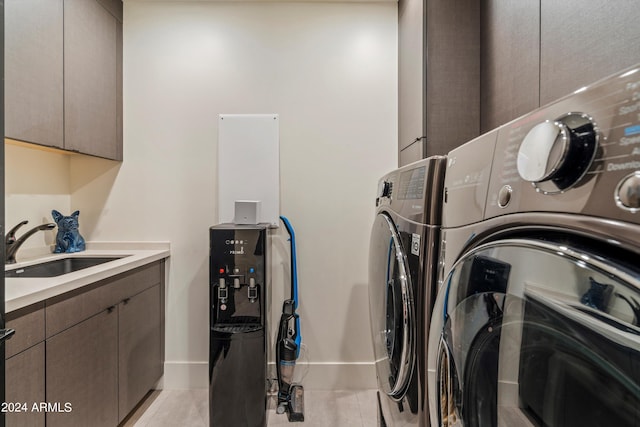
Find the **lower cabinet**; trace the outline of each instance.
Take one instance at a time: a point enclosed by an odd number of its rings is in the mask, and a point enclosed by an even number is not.
[[[112,427],[118,424],[117,406],[118,396],[117,374],[118,370],[118,316],[115,308],[110,308],[46,340],[46,395],[48,403],[57,403],[61,412],[47,412],[46,425],[52,427],[59,426],[64,427],[83,426]]]
[[[45,426],[45,412],[39,410],[41,403],[45,402],[45,342],[40,343],[7,359],[5,363],[6,372],[5,376],[6,396],[6,403],[13,406],[6,414],[6,425],[12,427]]]
[[[156,383],[163,373],[163,358],[161,330],[161,293],[160,284],[151,288],[120,303],[118,307],[119,321],[119,358],[118,381],[119,387],[118,422],[122,421]]]
[[[8,403],[26,403],[26,411],[7,413],[7,426],[116,427],[154,386],[163,374],[164,350],[164,262],[158,262],[88,286],[69,295],[60,296],[7,315],[7,327],[16,328],[16,335],[7,343],[6,376],[6,398]],[[45,405],[39,410],[34,410],[34,405]]]

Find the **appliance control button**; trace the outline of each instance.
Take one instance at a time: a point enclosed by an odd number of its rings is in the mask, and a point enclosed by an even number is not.
[[[520,145],[517,157],[517,169],[521,178],[534,184],[539,191],[546,194],[552,194],[561,192],[569,188],[581,180],[592,163],[597,149],[598,137],[597,128],[591,117],[583,113],[572,112],[558,118],[554,121],[548,120],[533,127],[527,134]]]
[[[226,283],[225,278],[219,278],[219,286],[222,290],[223,289],[226,287]]]
[[[568,138],[566,128],[561,123],[557,122],[546,121],[535,126],[527,133],[519,149],[517,160],[517,168],[520,175],[524,180],[532,182],[538,182],[550,178],[553,173],[557,170],[566,151]]]
[[[255,278],[251,277],[250,279],[249,277],[249,287],[255,287],[256,285],[256,283]]]
[[[392,187],[392,183],[388,181],[383,181],[381,184],[379,191],[379,196],[382,197],[390,197],[391,195]]]
[[[233,285],[235,289],[239,289],[241,287],[240,283],[240,279],[238,278],[234,278],[233,281]]]
[[[504,185],[500,190],[498,194],[498,206],[501,208],[506,208],[509,203],[511,199],[512,193],[512,187],[508,185]]]
[[[623,209],[635,213],[640,211],[640,171],[637,171],[623,178],[618,185],[615,192],[615,200],[617,205]]]

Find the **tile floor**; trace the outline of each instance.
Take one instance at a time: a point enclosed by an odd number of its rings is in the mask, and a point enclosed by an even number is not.
[[[276,414],[274,409],[268,410],[268,427],[278,427],[282,426],[297,427],[371,427],[377,425],[376,390],[354,391],[317,391],[305,390],[305,423],[289,423],[286,416]],[[208,427],[208,389],[199,389],[197,390],[164,390],[151,392],[140,406],[121,427]],[[272,398],[271,407],[275,408]]]

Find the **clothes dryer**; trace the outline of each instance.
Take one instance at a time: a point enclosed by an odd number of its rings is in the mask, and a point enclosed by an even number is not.
[[[369,266],[369,293],[372,336],[379,390],[378,395],[379,425],[392,427],[401,426],[415,426],[422,427],[428,425],[425,380],[426,340],[431,309],[435,295],[437,251],[440,235],[442,188],[445,157],[439,156],[422,160],[389,173],[379,180],[379,189],[376,201],[376,216],[371,235]]]
[[[435,426],[547,426],[551,427],[640,426],[640,216],[640,68],[635,67],[592,85],[477,138],[449,153],[445,179],[441,260],[442,282],[433,312],[428,349],[428,383],[431,423]]]

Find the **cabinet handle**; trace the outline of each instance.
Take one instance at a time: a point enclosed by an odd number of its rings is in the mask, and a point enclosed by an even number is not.
[[[116,306],[111,306],[107,308],[107,312],[110,313],[111,313],[115,310]]]

